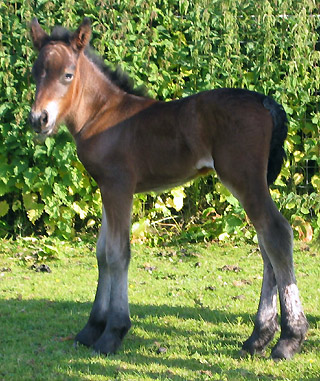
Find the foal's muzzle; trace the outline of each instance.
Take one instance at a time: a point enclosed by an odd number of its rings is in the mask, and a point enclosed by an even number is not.
[[[44,110],[39,114],[32,111],[31,111],[29,115],[29,121],[32,127],[36,133],[46,132],[45,129],[48,123],[49,116],[47,111],[45,110]]]

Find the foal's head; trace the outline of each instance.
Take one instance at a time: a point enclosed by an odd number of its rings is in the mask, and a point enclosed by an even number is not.
[[[36,83],[36,97],[30,113],[30,121],[35,131],[44,135],[50,135],[67,114],[71,106],[73,93],[76,85],[77,69],[78,58],[89,42],[91,34],[90,20],[86,18],[74,33],[70,33],[62,28],[54,30],[50,36],[43,30],[36,19],[33,19],[31,25],[31,34],[34,46],[39,52],[38,57],[34,64],[32,72]]]

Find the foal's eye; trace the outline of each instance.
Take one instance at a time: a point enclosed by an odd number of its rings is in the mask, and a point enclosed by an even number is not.
[[[70,82],[73,78],[73,74],[71,73],[66,73],[64,77],[64,79],[68,82]]]

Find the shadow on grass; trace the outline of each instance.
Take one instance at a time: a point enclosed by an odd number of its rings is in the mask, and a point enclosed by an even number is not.
[[[240,334],[229,332],[221,324],[226,322],[236,325],[239,321],[251,327],[254,316],[244,313],[235,314],[227,311],[219,311],[206,308],[145,305],[131,304],[131,312],[135,329],[129,332],[118,354],[101,360],[94,356],[91,350],[81,346],[76,349],[73,346],[73,337],[84,325],[91,309],[91,303],[67,302],[58,302],[45,299],[37,300],[28,300],[10,299],[0,301],[0,380],[31,379],[79,380],[79,374],[89,377],[102,376],[108,379],[121,379],[121,375],[126,375],[127,379],[139,379],[138,373],[153,379],[183,379],[174,372],[178,368],[195,373],[195,379],[205,379],[213,374],[222,374],[229,379],[239,379],[239,375],[245,379],[256,379],[257,375],[243,368],[225,369],[223,357],[238,358],[241,342],[246,339]],[[174,337],[175,343],[184,343],[183,356],[171,356],[171,347],[166,354],[157,354],[157,338]],[[159,319],[169,317],[170,315],[184,322],[192,319],[192,327],[185,330],[170,324],[158,324]],[[209,323],[215,334],[208,339],[206,332],[198,329],[203,323]],[[199,359],[207,356],[215,350],[218,357],[213,364]],[[168,370],[159,373],[148,370],[150,363]],[[315,326],[320,320],[319,316],[307,316],[311,326]],[[269,380],[275,378],[269,374],[263,374],[258,378]],[[308,350],[313,351],[318,344],[309,342]],[[146,336],[138,334],[139,330],[147,332]],[[167,342],[159,342],[165,346]],[[299,378],[304,379],[303,373]],[[196,352],[198,357],[193,356]]]

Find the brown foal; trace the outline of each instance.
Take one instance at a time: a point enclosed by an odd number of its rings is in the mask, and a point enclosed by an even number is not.
[[[49,36],[34,18],[31,24],[31,33],[34,45],[39,53],[32,71],[36,82],[36,96],[30,115],[30,121],[35,131],[45,136],[52,134],[62,122],[66,124],[75,141],[79,158],[101,189],[103,204],[102,226],[97,244],[97,256],[99,271],[98,287],[89,320],[76,337],[77,342],[93,347],[96,351],[107,354],[115,352],[131,325],[129,314],[127,283],[130,249],[129,240],[132,198],[134,193],[165,189],[185,182],[199,175],[215,170],[221,180],[240,201],[256,229],[264,264],[264,272],[259,306],[252,335],[243,343],[243,350],[253,354],[263,352],[278,330],[277,297],[279,292],[281,313],[281,335],[272,352],[273,359],[290,358],[299,350],[305,338],[308,324],[302,309],[294,272],[292,249],[292,230],[271,199],[268,186],[279,174],[284,158],[283,144],[287,133],[287,120],[283,108],[272,99],[259,93],[238,89],[220,89],[201,93],[175,101],[163,102],[137,95],[129,85],[127,79],[110,70],[89,48],[92,27],[86,18],[74,33],[56,27]]]

